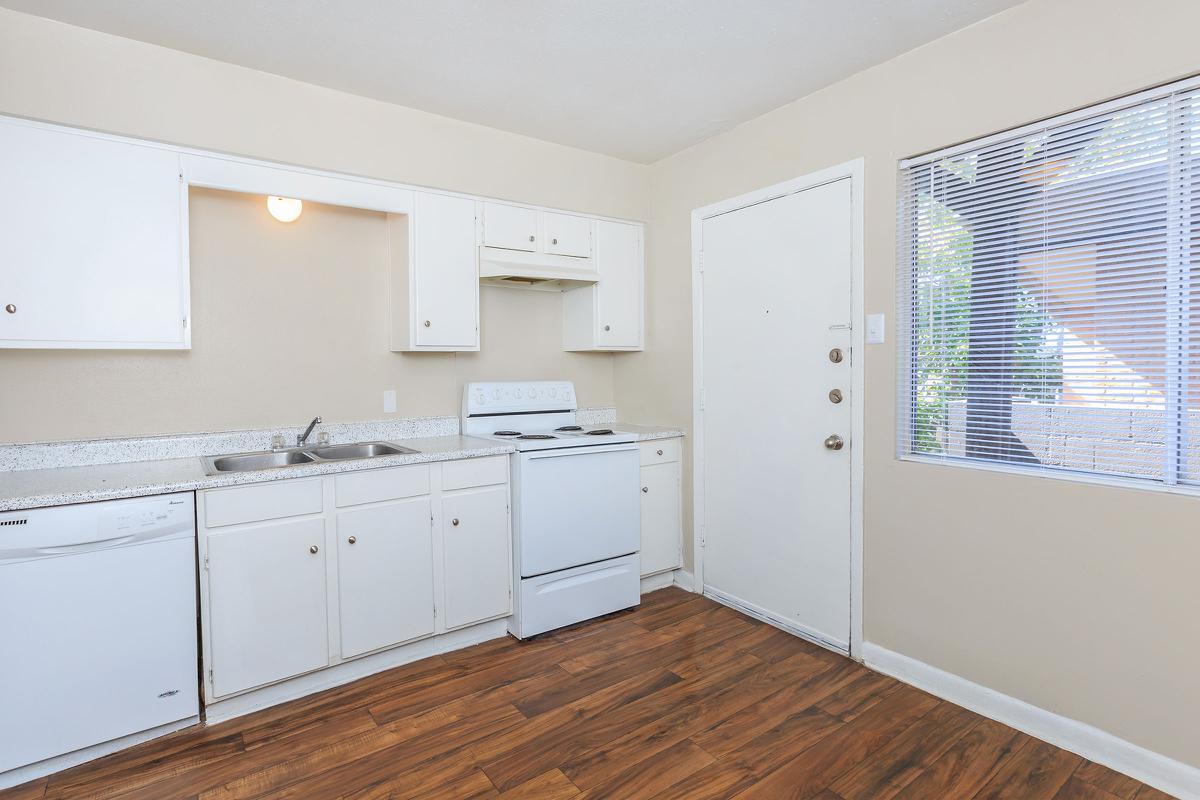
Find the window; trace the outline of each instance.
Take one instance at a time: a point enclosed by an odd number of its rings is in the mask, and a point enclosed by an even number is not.
[[[898,267],[900,343],[899,455],[1065,473],[1110,476],[1169,485],[1200,484],[1200,80],[1191,80],[901,163]]]

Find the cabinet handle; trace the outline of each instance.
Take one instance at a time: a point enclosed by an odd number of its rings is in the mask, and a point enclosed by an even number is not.
[[[5,310],[10,314],[16,314],[17,308],[15,305],[10,303],[5,306]]]
[[[425,325],[423,326],[427,328],[431,327],[431,321],[429,320],[425,320],[423,324]]]
[[[319,550],[318,546],[316,545],[311,545],[309,548],[309,552],[312,554],[317,554]]]
[[[535,240],[535,235],[530,235],[529,238],[529,242],[534,242]]]
[[[643,492],[641,493],[648,493],[648,487],[642,487],[641,491]]]
[[[452,526],[459,526],[459,519],[454,517],[451,521]]]
[[[355,544],[357,540],[355,536],[350,536],[347,541],[348,541],[348,544],[353,545]]]
[[[656,452],[658,456],[662,456],[663,455],[663,451],[662,449],[658,449]]]

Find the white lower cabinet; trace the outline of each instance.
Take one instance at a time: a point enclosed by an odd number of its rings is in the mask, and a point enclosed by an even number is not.
[[[435,628],[431,510],[430,498],[425,497],[339,511],[336,520],[341,657],[347,658],[432,634]]]
[[[251,690],[476,623],[510,614],[512,569],[507,455],[476,459],[368,470],[200,491],[198,514],[201,563],[201,622],[206,699],[209,705]]]
[[[640,444],[641,456],[641,574],[645,576],[679,568],[682,564],[681,480],[678,440],[657,440]]]
[[[205,654],[213,696],[223,696],[327,666],[329,660],[326,621],[327,600],[325,520],[321,517],[302,517],[281,521],[223,528],[207,535],[205,563],[208,574],[208,646]]]
[[[442,531],[444,574],[444,625],[448,629],[509,615],[512,602],[511,590],[512,569],[496,570],[496,564],[510,565],[511,561],[508,522],[508,486],[502,485],[481,489],[464,490],[444,493],[442,501]]]

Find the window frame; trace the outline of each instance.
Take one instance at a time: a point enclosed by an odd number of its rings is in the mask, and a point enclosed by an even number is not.
[[[1017,461],[987,460],[958,455],[917,452],[918,408],[919,383],[916,379],[920,342],[917,334],[920,317],[920,296],[915,289],[918,218],[909,205],[904,173],[908,169],[978,151],[1006,141],[1027,137],[1080,120],[1129,109],[1200,88],[1200,74],[1073,109],[1068,111],[897,161],[896,300],[897,357],[895,459],[900,461],[1094,485],[1200,497],[1200,478],[1184,483],[1179,478],[1179,450],[1184,439],[1178,435],[1165,436],[1164,451],[1171,450],[1173,457],[1165,459],[1164,470],[1153,477],[1137,477],[1062,466],[1027,465]],[[1188,308],[1187,293],[1167,292],[1163,304],[1187,315],[1200,313],[1200,305]],[[1182,428],[1177,392],[1168,392],[1165,400],[1164,421],[1174,414]],[[1174,264],[1167,262],[1168,281],[1173,281]],[[1175,194],[1171,194],[1171,206],[1175,205]],[[1200,176],[1193,184],[1200,187]]]

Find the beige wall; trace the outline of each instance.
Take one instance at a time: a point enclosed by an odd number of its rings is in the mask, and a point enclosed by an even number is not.
[[[482,354],[402,355],[388,352],[375,264],[381,227],[371,215],[335,209],[313,209],[291,230],[270,222],[257,200],[240,209],[201,192],[192,221],[202,229],[193,235],[193,351],[178,353],[0,351],[0,441],[22,441],[294,423],[319,412],[331,421],[381,418],[383,389],[397,389],[400,414],[457,414],[462,381],[473,379],[570,378],[578,382],[580,403],[593,406],[612,403],[612,356],[562,354],[558,297],[549,294],[485,288],[482,292]],[[648,167],[408,109],[0,8],[0,112],[302,165],[632,219],[648,217]],[[274,303],[312,308],[318,294],[325,309],[300,327],[283,325]],[[360,317],[355,304],[366,302],[376,313],[370,320]],[[326,377],[303,381],[291,377],[302,371]]]
[[[318,414],[333,422],[383,418],[382,391],[396,389],[399,416],[456,414],[465,381],[515,378],[574,380],[582,402],[592,405],[612,404],[612,356],[566,353],[561,350],[561,297],[553,293],[481,287],[481,352],[402,354],[388,352],[388,227],[383,213],[307,203],[299,220],[286,226],[269,217],[263,196],[195,189],[191,190],[193,349],[185,352],[0,351],[5,390],[0,399],[0,440],[29,441],[299,424]]]
[[[1191,764],[1200,766],[1200,699],[1194,666],[1200,659],[1200,590],[1194,574],[1200,559],[1200,499],[895,461],[895,350],[888,344],[866,349],[865,447],[865,635],[868,640]],[[896,160],[1200,71],[1200,3],[1181,0],[1129,4],[1112,0],[1034,0],[830,87],[653,165],[647,351],[615,363],[617,405],[630,417],[688,425],[691,421],[689,213],[694,208],[860,156],[866,158],[866,310],[893,314]]]

